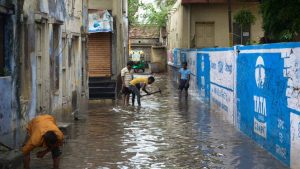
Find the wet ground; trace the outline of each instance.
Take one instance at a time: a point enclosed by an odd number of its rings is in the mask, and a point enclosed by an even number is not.
[[[142,108],[132,107],[125,108],[117,104],[110,101],[101,101],[89,103],[89,108],[86,114],[81,114],[81,119],[72,125],[73,128],[71,136],[63,148],[63,154],[61,162],[61,169],[94,169],[119,168],[123,169],[132,168],[160,168],[175,169],[180,168],[227,169],[239,168],[244,169],[278,169],[285,168],[279,162],[238,131],[231,125],[222,120],[219,114],[209,109],[207,102],[191,96],[179,98],[176,88],[172,82],[165,76],[161,75],[153,87],[153,91],[159,85],[164,93],[162,95],[148,96],[142,99]],[[47,169],[51,167],[50,155],[41,160],[36,158],[32,159],[32,169]]]

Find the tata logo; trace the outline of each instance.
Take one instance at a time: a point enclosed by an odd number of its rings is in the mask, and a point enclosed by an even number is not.
[[[256,61],[255,76],[256,83],[257,87],[262,89],[264,87],[265,79],[265,72],[264,61],[262,57],[260,56],[259,56]]]

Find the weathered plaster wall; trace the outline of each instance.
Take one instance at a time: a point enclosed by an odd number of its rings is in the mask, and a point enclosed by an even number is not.
[[[7,138],[14,138],[19,136],[16,133],[16,129],[19,125],[19,118],[20,116],[19,111],[20,107],[18,95],[19,93],[19,80],[18,82],[19,74],[19,63],[20,41],[20,33],[21,28],[19,27],[20,19],[20,6],[22,1],[12,0],[1,0],[0,5],[14,12],[5,14],[4,39],[5,50],[4,55],[5,63],[5,67],[8,71],[7,76],[0,78],[1,98],[0,104],[1,120],[0,124],[1,128],[0,135],[0,142],[3,142],[13,147],[16,143]]]
[[[45,0],[36,1],[34,0],[24,0],[24,4],[19,0],[0,0],[0,4],[9,7],[14,4],[14,15],[6,15],[5,38],[5,52],[6,58],[5,63],[9,72],[8,77],[0,77],[0,88],[2,92],[0,94],[0,125],[0,141],[14,147],[20,146],[27,122],[40,113],[47,113],[52,114],[58,117],[60,112],[66,112],[70,118],[72,116],[71,111],[78,109],[78,105],[74,105],[75,109],[72,108],[72,102],[74,99],[74,91],[76,96],[76,103],[80,103],[82,90],[87,88],[87,82],[82,85],[82,76],[85,76],[86,71],[81,69],[86,62],[83,58],[86,52],[82,45],[82,36],[85,37],[87,25],[87,0],[82,0],[78,1],[66,0],[59,1]],[[55,71],[56,67],[53,64],[53,58],[58,59],[58,69],[59,87],[57,91],[54,87]],[[23,17],[21,18],[21,12]]]
[[[182,6],[179,1],[174,5],[173,10],[174,12],[169,16],[168,21],[167,30],[168,28],[168,47],[169,49],[178,48],[189,48],[189,38],[190,34],[189,29],[190,25],[189,16],[190,7],[188,6]]]
[[[3,135],[8,134],[10,131],[11,133],[12,114],[12,106],[11,108],[12,100],[12,85],[11,87],[12,80],[10,76],[6,77],[0,77],[0,104],[0,134],[1,132],[0,136]]]
[[[113,10],[114,7],[112,1],[116,1],[114,0],[89,0],[88,5],[90,10],[91,9],[104,9]]]
[[[167,53],[165,47],[152,47],[152,51],[151,62],[154,63],[159,63],[159,68],[161,72],[162,72],[166,71],[167,61]]]

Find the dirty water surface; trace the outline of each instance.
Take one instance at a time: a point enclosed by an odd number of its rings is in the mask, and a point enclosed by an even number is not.
[[[239,132],[230,124],[223,120],[222,116],[217,111],[209,109],[209,104],[205,101],[193,96],[186,97],[179,97],[176,87],[169,79],[166,75],[158,75],[156,84],[151,85],[153,91],[159,86],[163,91],[162,95],[155,95],[142,98],[142,107],[140,108],[130,106],[125,108],[121,106],[121,102],[117,103],[110,101],[94,101],[89,103],[87,112],[82,113],[79,121],[73,122],[72,127],[72,131],[66,143],[63,148],[63,153],[61,161],[61,169],[129,169],[133,168],[140,169],[149,168],[158,169],[162,168],[173,169],[188,169],[192,168],[213,169],[280,169],[285,167],[265,151],[259,147],[248,138]],[[32,169],[44,169],[51,168],[52,164],[50,155],[42,159],[32,158]]]

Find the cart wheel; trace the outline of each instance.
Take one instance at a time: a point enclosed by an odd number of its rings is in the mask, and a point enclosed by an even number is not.
[[[143,74],[145,71],[145,69],[142,69]]]
[[[134,69],[134,72],[137,73],[138,73],[138,69]]]

